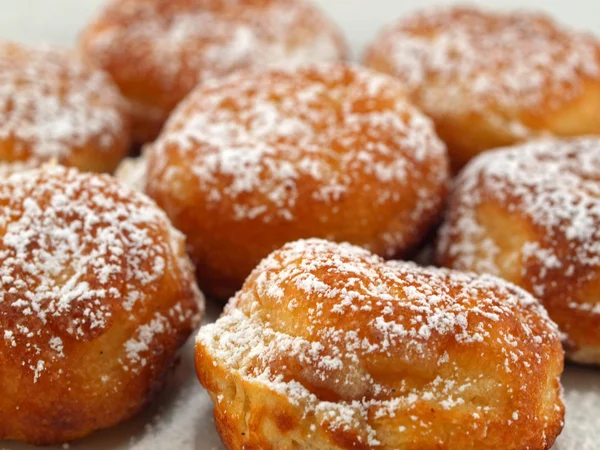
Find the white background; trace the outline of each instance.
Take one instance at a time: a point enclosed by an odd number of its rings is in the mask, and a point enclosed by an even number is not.
[[[75,40],[78,33],[91,15],[95,12],[104,0],[0,0],[0,37],[14,39],[33,43],[42,42],[50,42],[63,45],[71,45]],[[452,3],[451,0],[316,0],[336,21],[345,31],[354,49],[358,52],[382,25],[419,6]],[[534,8],[543,9],[569,25],[595,32],[600,34],[600,0],[482,0],[471,2],[498,8]]]
[[[182,363],[160,399],[143,414],[133,420],[112,429],[96,433],[91,438],[70,445],[72,450],[103,450],[109,449],[147,450],[222,450],[211,417],[212,405],[193,375],[192,349],[189,345],[183,355]],[[46,42],[68,46],[73,45],[79,32],[104,0],[0,0],[0,37],[30,43]],[[600,370],[569,367],[563,379],[567,392],[567,426],[554,450],[600,450]],[[418,6],[449,3],[451,0],[316,0],[344,30],[356,54],[360,54],[364,46],[382,26]],[[566,24],[600,34],[600,0],[487,0],[473,3],[499,8],[512,8],[543,9]],[[29,446],[0,441],[0,450],[32,450]],[[219,311],[213,310],[208,318],[215,318]]]

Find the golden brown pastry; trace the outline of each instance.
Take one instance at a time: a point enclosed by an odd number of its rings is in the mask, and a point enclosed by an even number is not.
[[[348,51],[343,37],[335,25],[309,0],[109,0],[106,6],[84,32],[80,46],[83,53],[90,60],[97,63],[111,74],[129,101],[134,121],[134,139],[139,143],[154,140],[171,111],[198,83],[211,78],[220,78],[234,71],[277,64],[289,66],[321,61],[337,61],[346,59]]]
[[[0,438],[40,444],[55,444],[80,438],[95,430],[111,426],[132,416],[147,402],[161,385],[176,356],[176,352],[199,322],[203,301],[194,280],[194,271],[186,254],[183,236],[172,227],[165,214],[148,197],[124,187],[108,176],[79,173],[73,169],[47,166],[43,169],[15,174],[0,183]]]
[[[491,273],[509,280],[531,292],[542,301],[552,318],[567,335],[566,348],[568,357],[576,362],[600,364],[600,138],[579,138],[567,140],[545,140],[512,148],[500,149],[478,157],[466,168],[457,181],[446,221],[442,228],[438,248],[438,263],[457,269]]]
[[[460,450],[548,450],[562,429],[564,413],[559,378],[564,365],[558,330],[539,303],[528,293],[497,278],[417,266],[412,263],[387,262],[355,246],[318,240],[292,242],[269,256],[256,269],[216,323],[202,328],[196,339],[196,364],[199,377],[215,403],[215,421],[227,449],[291,450],[295,449]]]
[[[200,87],[183,102],[171,118],[160,138],[147,151],[146,191],[166,211],[177,228],[187,234],[189,251],[196,265],[201,287],[207,294],[226,299],[236,291],[261,259],[285,243],[299,238],[320,237],[362,245],[386,257],[398,256],[417,245],[438,218],[447,191],[448,165],[445,147],[435,134],[429,120],[407,102],[402,86],[393,78],[364,69],[340,65],[325,65],[292,71],[277,70],[241,74]]]
[[[407,86],[415,103],[434,119],[439,134],[448,145],[454,169],[459,169],[473,157],[485,150],[515,143],[545,135],[572,136],[600,133],[600,44],[595,37],[565,29],[544,14],[523,12],[503,13],[464,7],[452,7],[428,10],[412,15],[385,29],[370,47],[365,56],[365,63],[370,67],[398,76]]]
[[[55,160],[64,165],[73,166],[85,171],[112,172],[129,150],[130,140],[130,126],[125,104],[117,88],[107,74],[80,61],[75,55],[48,47],[28,48],[15,43],[0,41],[0,163],[2,171],[15,171],[38,166],[46,161]]]

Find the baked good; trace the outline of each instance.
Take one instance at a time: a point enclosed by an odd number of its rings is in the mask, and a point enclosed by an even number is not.
[[[409,103],[400,83],[390,77],[357,67],[327,64],[290,71],[278,69],[251,73],[242,73],[199,87],[178,107],[159,138],[146,152],[147,163],[146,192],[166,211],[176,227],[187,235],[190,255],[196,265],[201,288],[209,295],[226,299],[236,291],[261,259],[285,243],[300,238],[319,237],[361,245],[387,257],[402,255],[420,242],[440,214],[445,197],[449,172],[445,147],[435,134],[430,121]]]
[[[366,65],[398,76],[410,90],[414,102],[435,120],[438,133],[447,144],[455,171],[464,166],[471,158],[485,150],[546,136],[566,137],[600,133],[600,43],[595,37],[566,29],[543,14],[528,12],[497,12],[467,7],[448,7],[426,10],[405,18],[384,30],[369,48],[365,56]]]
[[[559,378],[563,368],[563,357],[558,330],[539,303],[528,293],[497,278],[433,268],[421,268],[411,263],[383,260],[358,247],[317,240],[292,242],[269,256],[256,269],[216,323],[200,329],[196,342],[196,361],[198,376],[215,403],[215,421],[227,449],[379,449],[384,450],[549,449],[562,429],[564,412]]]
[[[64,165],[73,166],[85,171],[112,172],[129,150],[130,140],[130,126],[125,104],[116,86],[105,73],[82,62],[72,53],[49,47],[26,47],[16,43],[0,41],[0,162],[3,170],[13,171],[36,167],[50,160],[55,160]]]
[[[491,273],[502,277],[528,290],[541,300],[552,318],[566,335],[567,356],[574,361],[600,364],[600,267],[600,138],[573,138],[564,140],[544,140],[506,149],[500,149],[478,157],[466,168],[457,181],[438,243],[437,259],[440,264],[457,269]]]
[[[141,409],[161,385],[176,356],[176,352],[199,322],[203,299],[195,283],[193,269],[186,254],[183,236],[172,227],[165,214],[147,196],[124,187],[108,176],[84,173],[58,166],[46,166],[40,169],[14,174],[0,183],[0,438],[39,444],[56,444],[80,438],[95,430],[111,426],[128,418]]]
[[[348,53],[344,39],[335,25],[309,0],[110,0],[82,35],[80,47],[85,56],[109,72],[129,100],[134,122],[134,139],[139,143],[154,140],[173,108],[199,83],[211,78],[220,78],[234,71],[276,64],[293,65],[321,61],[338,61],[346,58]]]

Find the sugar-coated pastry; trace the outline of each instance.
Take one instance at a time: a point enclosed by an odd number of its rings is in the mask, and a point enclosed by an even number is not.
[[[131,112],[134,119],[134,139],[139,143],[154,140],[171,111],[197,84],[210,78],[220,78],[234,71],[277,64],[292,66],[311,62],[344,60],[347,55],[346,42],[337,27],[309,0],[109,0],[106,6],[84,32],[80,45],[84,55],[111,73],[124,94],[129,99]]]
[[[36,167],[51,159],[86,171],[112,172],[127,153],[130,145],[130,126],[126,105],[115,85],[107,74],[81,61],[76,55],[50,47],[26,47],[13,42],[0,42],[0,162],[3,170],[19,170]]]
[[[19,173],[0,181],[0,438],[40,444],[55,444],[76,439],[129,418],[141,408],[161,385],[176,356],[176,352],[198,323],[204,300],[195,283],[193,267],[186,254],[183,235],[174,229],[163,212],[146,196],[123,186],[109,176],[81,173],[73,169],[46,166],[37,170]]]
[[[520,288],[488,275],[481,276],[433,268],[421,268],[409,262],[387,262],[358,247],[318,240],[291,242],[262,261],[230,303],[217,323],[201,328],[196,340],[196,361],[198,376],[215,403],[214,420],[228,450],[254,449],[293,450],[297,449],[450,450],[549,450],[562,428],[564,416],[560,380],[564,360],[558,330],[537,300]]]
[[[362,245],[385,257],[401,255],[419,243],[439,216],[445,197],[449,173],[446,149],[434,133],[432,123],[408,102],[398,80],[362,68],[328,64],[291,71],[277,70],[240,74],[200,87],[183,102],[171,118],[157,142],[147,152],[146,192],[166,211],[177,228],[187,234],[189,251],[197,267],[201,288],[213,296],[227,298],[236,291],[261,259],[287,242],[301,238],[320,237]]]
[[[428,10],[412,15],[385,29],[366,52],[365,62],[368,66],[398,76],[407,86],[415,103],[435,120],[438,133],[447,143],[454,168],[458,169],[482,151],[548,135],[565,137],[600,133],[600,43],[596,38],[564,28],[543,14],[527,12],[499,13],[464,6]]]
[[[446,221],[441,229],[437,259],[440,264],[457,269],[491,273],[509,280],[531,292],[542,301],[552,318],[567,336],[566,344],[567,356],[577,362],[600,364],[600,138],[574,138],[563,140],[544,140],[511,148],[497,150],[481,156],[469,164],[456,183]]]

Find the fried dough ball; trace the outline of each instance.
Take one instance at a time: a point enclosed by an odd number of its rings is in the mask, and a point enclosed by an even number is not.
[[[50,159],[85,171],[112,172],[128,152],[130,143],[130,125],[125,104],[117,88],[107,74],[80,61],[75,55],[49,47],[38,47],[28,48],[12,42],[0,42],[0,164],[3,172],[17,171],[39,166]]]
[[[37,170],[15,174],[0,183],[0,438],[39,444],[55,444],[83,437],[95,430],[111,426],[127,419],[143,407],[161,385],[176,356],[176,352],[199,322],[204,300],[195,283],[193,267],[186,254],[183,236],[172,227],[165,214],[148,197],[124,187],[108,176],[78,173],[75,169],[47,166]]]
[[[154,140],[174,107],[199,83],[211,78],[220,78],[235,71],[277,64],[292,66],[313,62],[345,60],[348,53],[344,38],[335,25],[309,0],[110,0],[95,20],[86,29],[81,39],[80,48],[90,61],[97,63],[111,74],[129,101],[134,123],[134,138],[139,144]]]
[[[563,357],[558,330],[539,303],[528,293],[497,278],[417,266],[411,263],[385,261],[358,247],[317,240],[291,242],[262,261],[216,323],[200,329],[196,342],[196,364],[199,377],[215,403],[214,419],[227,449],[328,450],[346,449],[423,450],[549,449],[562,428],[564,414],[559,377],[563,368]]]
[[[576,362],[600,364],[600,138],[573,138],[564,140],[546,140],[491,152],[476,159],[464,170],[456,184],[446,221],[442,228],[438,248],[438,263],[457,269],[491,273],[502,277],[528,290],[541,300],[552,318],[567,336],[566,347],[568,357]]]
[[[200,87],[178,108],[158,140],[147,152],[146,192],[166,211],[177,228],[187,234],[189,251],[196,265],[201,287],[207,294],[226,299],[236,291],[260,260],[285,243],[301,238],[319,237],[361,245],[385,257],[401,255],[418,244],[438,218],[446,195],[449,172],[445,147],[435,134],[431,122],[407,102],[402,86],[393,78],[364,69],[340,65],[325,65],[292,71],[279,70],[235,75],[225,80]]]
[[[544,14],[524,12],[502,13],[464,7],[452,7],[424,11],[411,16],[384,30],[364,55],[366,65],[397,76],[407,85],[416,104],[435,121],[439,135],[447,143],[454,169],[458,170],[476,155],[486,150],[545,136],[576,136],[600,133],[600,44],[595,37],[565,29]]]

